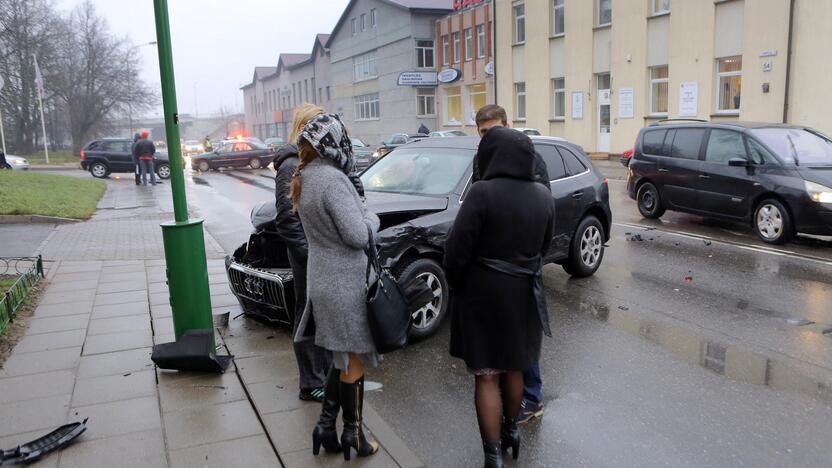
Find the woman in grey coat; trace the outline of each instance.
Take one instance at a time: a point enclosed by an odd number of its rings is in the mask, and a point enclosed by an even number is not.
[[[379,229],[379,218],[367,211],[355,188],[347,176],[354,167],[351,142],[344,126],[335,114],[322,114],[307,123],[298,139],[300,162],[292,184],[291,197],[305,229],[309,250],[307,272],[307,303],[294,340],[309,339],[310,322],[314,321],[314,338],[317,345],[332,352],[334,366],[341,371],[339,389],[344,427],[340,440],[345,460],[349,460],[353,448],[361,458],[378,452],[378,443],[366,441],[362,428],[364,368],[377,366],[379,360],[367,323],[365,272],[368,260],[365,251],[371,235]],[[313,453],[317,454],[322,443],[327,449],[336,435],[334,419],[323,414],[313,434]]]

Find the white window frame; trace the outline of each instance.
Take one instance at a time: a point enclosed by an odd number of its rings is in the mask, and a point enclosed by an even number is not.
[[[671,0],[650,0],[651,6],[651,12],[654,16],[666,14],[670,13],[670,6]]]
[[[474,107],[474,96],[482,96],[485,103],[487,106],[487,86],[483,83],[478,84],[473,84],[466,86],[466,91],[468,95],[468,103],[469,113],[468,111],[469,124],[475,124],[475,119],[476,113],[479,109]],[[482,91],[478,92],[472,92],[472,88],[475,86],[482,86]]]
[[[558,77],[556,78],[552,78],[552,120],[565,120],[566,114],[566,98],[565,77]],[[560,96],[563,104],[563,114],[558,115],[558,108],[557,104],[558,96]],[[560,79],[560,87],[558,87],[558,82]]]
[[[461,126],[463,122],[461,120],[465,118],[464,113],[463,89],[461,85],[449,87],[445,89],[445,126]],[[448,113],[450,110],[450,102],[452,97],[459,99],[459,103],[460,119],[453,122],[451,122],[451,117]],[[450,94],[450,91],[455,89],[458,90],[458,94]]]
[[[355,36],[357,33],[357,18],[353,17],[351,20],[352,35]]]
[[[514,31],[513,38],[516,45],[525,43],[526,36],[525,13],[525,3],[519,3],[512,6],[512,11],[514,19]],[[518,9],[522,8],[522,13],[518,15]],[[520,34],[521,28],[523,33],[521,39]],[[522,29],[520,26],[522,23]]]
[[[358,82],[378,78],[376,51],[372,51],[367,53],[359,55],[353,57],[354,71],[354,82]]]
[[[740,84],[742,81],[742,63],[740,65],[740,71],[720,72],[719,69],[720,61],[738,59],[742,61],[742,56],[733,56],[731,57],[722,57],[716,59],[716,94],[715,92],[716,100],[715,113],[729,115],[737,115],[740,113],[740,109],[721,109],[720,106],[722,100],[721,97],[722,90],[720,84],[721,78],[726,77],[740,76]],[[740,107],[742,102],[740,98]]]
[[[565,35],[565,0],[552,0],[552,37],[560,37]],[[559,14],[563,18],[564,26],[563,25],[564,30],[557,32],[557,19]]]
[[[460,51],[461,44],[460,35],[461,35],[460,31],[456,31],[451,34],[452,39],[453,57],[453,63],[460,63],[461,55],[461,49]]]
[[[416,87],[416,114],[420,117],[436,117],[436,88],[428,88]],[[432,113],[421,113],[423,109],[427,110],[430,109],[433,111]],[[430,102],[430,108],[428,106],[428,102]]]
[[[359,23],[360,27],[360,31],[363,32],[366,30],[366,14],[362,13],[359,18],[360,18]]]
[[[472,28],[467,28],[463,30],[464,34],[464,38],[465,50],[464,54],[465,58],[465,61],[471,61],[473,58],[473,32]]]
[[[374,8],[370,10],[370,27],[374,29],[377,25],[376,16],[376,9]]]
[[[426,39],[420,40],[416,39],[416,67],[423,69],[430,69],[435,68],[435,42],[431,39]],[[431,59],[430,64],[428,64],[426,51],[431,50]],[[430,42],[431,46],[429,47],[419,45],[420,42]],[[419,60],[420,56],[422,58],[423,66],[419,66]]]
[[[648,68],[648,77],[649,81],[648,86],[648,110],[649,116],[664,117],[668,117],[668,112],[653,112],[653,106],[654,97],[653,93],[654,85],[664,83],[668,84],[667,89],[668,95],[669,93],[669,69],[668,65],[661,65]],[[658,68],[668,68],[668,78],[653,78],[653,70]],[[669,103],[669,95],[665,99]]]
[[[358,121],[380,120],[380,101],[378,93],[370,93],[368,94],[360,95],[354,97],[355,115],[355,120]]]
[[[485,26],[484,24],[476,25],[477,45],[477,58],[484,58],[486,55]]]
[[[596,20],[596,25],[599,27],[608,26],[612,24],[612,0],[596,0],[595,4],[597,9]],[[602,22],[602,3],[606,3],[604,2],[609,2],[610,6],[610,19],[606,22]]]
[[[442,41],[443,59],[443,65],[449,65],[450,57],[449,59],[450,49],[449,41],[449,37],[447,34],[441,36]]]
[[[527,107],[527,101],[526,82],[518,82],[514,84],[515,98],[515,120],[522,121],[526,121]],[[520,111],[521,107],[520,104],[521,96],[523,101],[522,110],[522,116]],[[522,91],[519,90],[522,85]]]

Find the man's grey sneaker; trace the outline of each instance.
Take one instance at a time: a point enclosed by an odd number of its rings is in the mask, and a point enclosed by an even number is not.
[[[541,417],[544,413],[544,405],[542,402],[538,403],[530,401],[531,400],[524,399],[521,404],[519,415],[517,421],[518,424],[524,424],[537,417]]]
[[[299,394],[299,399],[306,401],[310,401],[323,402],[324,394],[324,387],[308,389],[302,389]]]

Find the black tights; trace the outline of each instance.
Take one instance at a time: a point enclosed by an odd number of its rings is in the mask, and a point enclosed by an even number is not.
[[[496,442],[500,440],[500,432],[502,417],[509,419],[514,419],[518,416],[523,394],[523,379],[522,372],[512,371],[496,375],[475,376],[475,403],[481,436],[484,442]]]

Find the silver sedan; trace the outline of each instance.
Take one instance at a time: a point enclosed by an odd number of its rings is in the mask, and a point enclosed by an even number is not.
[[[29,161],[22,157],[11,155],[7,155],[5,156],[8,166],[13,170],[21,170],[25,171],[30,169]]]

